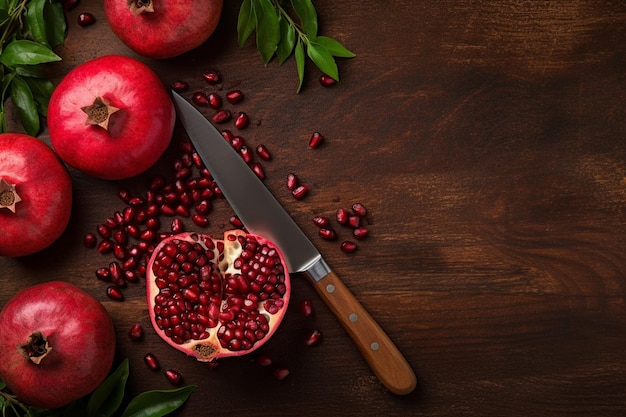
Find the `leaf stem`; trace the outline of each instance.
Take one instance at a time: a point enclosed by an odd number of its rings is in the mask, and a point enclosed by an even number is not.
[[[304,32],[301,25],[294,21],[287,11],[281,5],[279,0],[272,0],[272,2],[276,8],[280,13],[296,31],[298,35],[298,37],[302,40],[307,44],[309,43],[308,37]]]

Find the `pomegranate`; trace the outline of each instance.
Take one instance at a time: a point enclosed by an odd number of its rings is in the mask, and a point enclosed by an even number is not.
[[[115,350],[115,334],[112,321],[103,305],[90,295],[72,284],[58,281],[52,281],[24,289],[11,298],[0,312],[0,377],[11,391],[22,401],[32,406],[51,409],[61,407],[92,392],[107,376],[113,363]]]
[[[203,44],[213,33],[219,22],[222,10],[223,0],[104,0],[104,6],[105,14],[112,30],[119,39],[131,49],[143,56],[158,59],[170,58],[191,50]]]
[[[286,311],[290,296],[290,280],[282,255],[273,243],[262,237],[239,230],[231,230],[224,233],[224,240],[216,240],[207,234],[187,233],[175,235],[165,239],[156,247],[148,263],[147,280],[147,294],[150,317],[155,331],[171,346],[203,362],[213,361],[221,357],[237,356],[252,352],[260,347],[274,334]]]
[[[93,176],[104,179],[120,179],[132,177],[145,171],[157,161],[169,145],[173,132],[175,120],[175,110],[166,89],[155,73],[146,65],[132,58],[115,55],[106,55],[83,63],[68,73],[54,90],[50,100],[48,112],[48,126],[52,144],[57,153],[68,165]]]
[[[27,135],[14,133],[0,134],[0,222],[2,230],[0,234],[0,256],[19,257],[32,254],[49,246],[61,236],[69,222],[72,204],[72,185],[70,176],[65,166],[46,144],[35,138]]]

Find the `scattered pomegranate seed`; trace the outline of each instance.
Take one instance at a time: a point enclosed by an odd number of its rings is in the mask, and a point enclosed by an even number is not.
[[[321,228],[320,228],[318,234],[319,232],[320,237],[321,237],[326,240],[334,240],[336,237],[336,233],[333,229]]]
[[[243,112],[239,112],[236,118],[234,123],[236,128],[239,129],[244,129],[248,126],[250,121],[249,118],[247,114]]]
[[[359,240],[365,238],[369,233],[368,229],[364,227],[358,227],[353,230],[353,236],[357,239]]]
[[[131,195],[130,191],[124,188],[122,188],[118,191],[118,195],[121,200],[125,203],[127,203],[130,201]]]
[[[222,100],[220,96],[216,93],[210,93],[208,96],[208,102],[211,107],[215,109],[217,109],[221,108],[222,104]]]
[[[319,79],[321,85],[325,87],[331,87],[337,84],[337,81],[331,77],[325,74],[322,74]]]
[[[83,240],[85,247],[89,248],[93,248],[96,246],[97,240],[97,236],[93,233],[89,232],[84,235]]]
[[[357,250],[358,247],[356,243],[349,241],[344,241],[343,243],[342,241],[340,248],[343,252],[347,253],[351,253]]]
[[[271,365],[272,364],[272,360],[270,356],[263,354],[258,356],[257,355],[256,362],[261,366],[266,367]]]
[[[129,331],[128,336],[131,340],[135,341],[139,341],[143,339],[144,333],[142,325],[138,323],[137,323],[133,325]]]
[[[169,369],[165,371],[165,374],[166,378],[171,384],[176,385],[180,384],[182,381],[182,374],[174,370],[170,369]]]
[[[242,137],[238,136],[234,136],[230,141],[231,145],[235,150],[240,151],[245,145],[246,147],[245,141]]]
[[[110,277],[113,282],[118,283],[122,278],[123,273],[122,270],[121,266],[118,261],[114,261],[110,263],[109,267]]]
[[[289,173],[287,177],[287,188],[292,191],[297,187],[299,181],[296,175],[292,173]]]
[[[90,13],[85,12],[79,14],[77,20],[79,26],[84,27],[94,24],[96,20],[94,15]]]
[[[312,148],[316,148],[320,146],[324,141],[324,137],[318,132],[314,132],[311,137],[309,141],[309,147]]]
[[[244,145],[240,148],[239,152],[243,159],[246,163],[251,163],[253,158],[253,154],[248,147],[249,146]]]
[[[205,227],[208,226],[209,222],[208,218],[202,215],[195,213],[191,218],[192,221],[197,225],[201,227]]]
[[[181,233],[184,231],[184,226],[182,221],[178,218],[174,218],[172,221],[171,226],[171,231],[176,234]]]
[[[313,223],[317,226],[321,228],[324,228],[328,226],[330,222],[328,218],[324,216],[315,216],[313,219]]]
[[[263,168],[261,164],[257,162],[252,164],[252,169],[259,179],[264,180],[265,178],[265,173]]]
[[[236,104],[242,101],[244,97],[244,94],[239,90],[235,90],[228,92],[226,95],[226,99],[232,104]]]
[[[281,381],[285,379],[289,374],[289,370],[288,369],[283,367],[280,367],[273,370],[273,375],[276,380]]]
[[[367,213],[367,211],[363,204],[357,202],[352,205],[352,210],[354,214],[360,217],[365,217]]]
[[[184,81],[180,80],[175,80],[177,81],[172,82],[170,86],[171,89],[177,92],[182,92],[186,91],[189,87],[188,83]]]
[[[104,254],[109,253],[113,251],[114,243],[112,240],[106,239],[100,242],[97,246],[97,250],[100,254]]]
[[[222,77],[220,72],[216,70],[212,70],[203,74],[203,78],[210,84],[217,84],[221,82],[222,81]]]
[[[123,301],[124,297],[122,292],[119,287],[115,286],[108,286],[106,292],[108,297],[113,300],[118,301]]]
[[[239,228],[243,228],[244,225],[243,224],[239,218],[238,216],[234,215],[229,218],[229,222],[235,227]]]
[[[308,318],[312,316],[314,312],[313,307],[312,301],[309,299],[305,299],[301,301],[300,306],[300,310],[303,316]]]
[[[360,225],[360,217],[356,216],[349,216],[348,219],[347,223],[350,227],[355,228],[359,227]]]
[[[348,211],[342,208],[341,208],[337,210],[336,215],[336,219],[339,224],[343,225],[347,224],[349,215]]]
[[[313,346],[317,345],[321,342],[322,338],[322,335],[320,331],[316,329],[313,329],[307,333],[304,340],[305,340],[305,344],[308,346]]]
[[[97,269],[96,269],[95,273],[97,278],[100,280],[105,281],[109,281],[111,280],[110,276],[110,272],[109,268],[102,267]]]
[[[205,106],[209,105],[209,98],[206,93],[205,93],[201,91],[196,91],[198,92],[193,93],[192,98],[193,103],[200,106]]]
[[[256,149],[256,153],[258,154],[261,159],[266,160],[266,161],[271,159],[271,155],[267,148],[263,144],[259,144]]]
[[[160,365],[158,360],[154,354],[150,353],[149,353],[144,356],[144,361],[145,363],[151,370],[156,371],[160,370]]]
[[[232,115],[230,111],[228,110],[220,110],[214,114],[211,120],[215,123],[224,123],[231,119]]]
[[[292,192],[293,196],[298,200],[302,199],[307,195],[309,191],[309,187],[306,185],[298,185]]]
[[[100,236],[105,239],[106,239],[110,238],[112,233],[111,232],[110,228],[106,225],[102,224],[97,226],[97,231]]]

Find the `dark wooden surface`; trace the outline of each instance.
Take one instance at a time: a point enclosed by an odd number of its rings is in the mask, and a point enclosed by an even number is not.
[[[84,248],[80,238],[122,205],[115,195],[120,185],[141,191],[155,173],[170,170],[168,156],[149,172],[131,181],[109,182],[93,179],[72,170],[75,202],[71,225],[61,239],[45,251],[23,259],[0,259],[0,305],[18,290],[45,280],[60,279],[76,283],[100,299],[110,311],[118,332],[117,358],[130,358],[130,392],[169,387],[163,376],[149,372],[141,361],[144,353],[155,352],[165,367],[177,368],[197,389],[180,416],[401,416],[623,416],[626,412],[626,316],[624,303],[626,291],[626,111],[626,3],[619,1],[386,1],[374,2],[317,0],[322,33],[338,38],[359,56],[340,62],[341,84],[328,90],[318,85],[318,71],[309,65],[302,94],[297,95],[294,59],[282,66],[264,65],[251,42],[241,49],[236,44],[236,17],[240,1],[227,1],[219,28],[209,42],[191,53],[166,61],[145,60],[167,84],[180,77],[200,89],[202,72],[216,67],[248,95],[240,107],[254,118],[244,136],[252,143],[266,143],[275,158],[266,164],[267,185],[312,238],[327,260],[405,354],[418,376],[418,388],[406,398],[392,395],[379,384],[332,315],[302,278],[293,277],[293,306],[306,297],[314,300],[315,319],[303,319],[295,307],[288,312],[283,326],[263,350],[292,371],[288,378],[279,383],[249,358],[224,360],[213,372],[169,347],[151,331],[141,284],[127,289],[124,303],[106,299],[105,285],[94,278],[94,270],[112,260]],[[84,2],[68,15],[70,28],[62,62],[51,67],[56,81],[80,62],[108,53],[134,55],[113,36],[105,20],[100,2]],[[340,252],[337,244],[319,240],[310,218],[357,201],[369,207],[371,236],[354,255]],[[288,172],[296,172],[313,190],[305,200],[295,201],[283,185]],[[225,202],[215,207],[208,231],[217,235],[227,228],[230,209]],[[321,329],[325,339],[319,347],[304,347],[301,332],[311,325]],[[142,322],[149,333],[143,343],[130,343],[125,334],[134,322]],[[327,137],[327,145],[314,151],[307,149],[308,136],[317,129]],[[84,29],[75,24],[78,12],[94,12],[98,23]]]

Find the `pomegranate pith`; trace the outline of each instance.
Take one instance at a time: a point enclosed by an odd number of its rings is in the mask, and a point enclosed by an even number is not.
[[[155,249],[148,263],[147,278],[147,294],[150,318],[156,331],[168,344],[200,361],[212,361],[221,357],[242,355],[258,349],[274,334],[286,311],[290,296],[290,281],[282,255],[272,243],[262,237],[246,233],[241,230],[231,230],[224,233],[224,240],[216,240],[207,235],[195,233],[183,233],[164,239]]]

